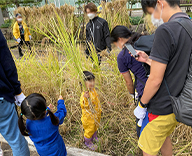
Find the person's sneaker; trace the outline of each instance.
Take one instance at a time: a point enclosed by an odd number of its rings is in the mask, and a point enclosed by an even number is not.
[[[0,149],[0,156],[3,156],[3,151],[4,150]]]

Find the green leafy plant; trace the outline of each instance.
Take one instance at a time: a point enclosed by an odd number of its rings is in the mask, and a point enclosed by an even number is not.
[[[130,17],[130,21],[131,25],[136,25],[144,23],[144,19],[143,21],[142,17],[136,16],[138,17]]]

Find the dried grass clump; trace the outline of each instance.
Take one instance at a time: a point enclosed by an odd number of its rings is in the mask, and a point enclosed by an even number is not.
[[[145,26],[146,29],[149,34],[153,34],[157,28],[157,27],[154,26],[151,21],[151,15],[147,14],[144,18],[144,22]]]
[[[110,31],[117,25],[124,25],[128,27],[129,29],[130,23],[128,12],[127,5],[126,7],[127,1],[125,0],[117,0],[115,1],[104,3],[105,2],[100,3],[102,4],[102,9],[103,7],[101,14],[102,17],[107,20],[107,23],[108,21]]]
[[[14,14],[18,13],[22,14],[23,18],[23,19],[27,24],[31,30],[32,36],[34,40],[42,40],[45,36],[36,32],[37,28],[38,28],[47,33],[53,29],[52,26],[51,20],[56,18],[55,14],[55,10],[61,18],[65,27],[68,29],[69,29],[69,33],[72,33],[77,34],[78,29],[79,25],[79,21],[77,17],[75,16],[74,12],[75,8],[72,6],[66,4],[58,8],[53,4],[49,4],[51,5],[45,5],[41,7],[35,7],[35,6],[31,8],[29,7],[21,7],[17,8],[14,12]],[[73,27],[73,32],[71,32],[71,27]],[[56,32],[51,32],[54,33]]]

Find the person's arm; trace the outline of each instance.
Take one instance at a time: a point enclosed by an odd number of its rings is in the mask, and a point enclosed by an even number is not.
[[[67,115],[67,111],[65,106],[64,101],[63,99],[59,99],[57,103],[58,105],[57,106],[57,110],[55,114],[53,114],[59,118],[59,124],[62,124],[66,115]]]
[[[90,51],[90,47],[89,46],[91,45],[89,45],[91,41],[90,37],[91,39],[90,34],[88,29],[88,25],[87,23],[86,30],[86,50],[85,50],[87,54],[91,53],[88,51]]]
[[[28,35],[31,36],[31,34],[28,27],[27,26]]]
[[[80,99],[80,105],[82,109],[88,108],[89,107],[88,96],[89,98],[89,93],[87,90],[85,93],[83,92]]]
[[[165,71],[167,66],[167,64],[165,64],[152,60],[151,64],[151,68],[150,75],[147,81],[144,89],[143,96],[141,98],[141,102],[144,104],[148,104],[151,99],[157,92],[160,87],[163,80]]]
[[[165,25],[161,25],[156,31],[155,33],[155,37],[153,47],[149,57],[150,58],[152,59],[151,64],[150,75],[146,83],[141,101],[143,104],[147,104],[155,94],[156,94],[160,87],[162,83],[167,66],[168,62],[169,64],[170,57],[174,53],[172,53],[177,45],[175,43],[175,39],[174,39],[172,34],[171,33],[170,28]]]
[[[132,78],[130,72],[129,71],[121,74],[123,75],[123,76],[125,80],[126,84],[127,87],[130,94],[134,94],[134,86]]]
[[[104,31],[104,35],[105,41],[109,50],[111,51],[112,50],[111,45],[110,37],[110,33],[108,25],[107,21],[106,23],[105,21],[103,27]]]
[[[13,27],[13,35],[16,39],[20,38],[20,33],[18,29],[17,28],[17,23],[15,23]]]
[[[13,86],[15,93],[15,95],[19,95],[22,91],[20,87],[21,85],[19,81],[18,80],[18,76],[17,71],[14,60],[13,59],[10,51],[7,45],[6,39],[4,37],[0,29],[0,44],[1,42],[0,47],[0,64],[2,67],[4,71],[4,73],[12,86]],[[1,74],[3,74],[2,72]]]
[[[128,54],[128,50],[127,49],[123,49],[119,54],[117,58],[118,68],[120,72],[123,76],[126,82],[126,85],[130,94],[134,94],[134,87],[132,78],[129,69],[130,71],[130,65],[132,61],[133,58]]]
[[[23,23],[24,31],[26,31],[31,41],[31,33],[30,33],[28,25],[24,22],[23,21],[22,25]]]

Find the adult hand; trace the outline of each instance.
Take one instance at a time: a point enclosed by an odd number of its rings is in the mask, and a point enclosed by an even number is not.
[[[136,51],[137,53],[136,61],[137,59],[137,61],[147,63],[149,58],[149,56],[143,51]]]
[[[32,36],[30,34],[29,37],[30,41],[32,38]]]
[[[17,42],[20,43],[21,41],[20,37],[19,39],[18,37]]]
[[[140,126],[142,126],[142,122],[146,115],[147,108],[143,108],[140,104],[140,102],[137,107],[136,107],[134,111],[134,115],[139,119],[138,126],[142,127]]]
[[[21,106],[22,101],[27,97],[22,93],[20,94],[15,96],[15,101],[16,105]]]
[[[89,91],[86,91],[84,94],[85,99],[86,98],[89,98],[90,96],[89,95]]]

